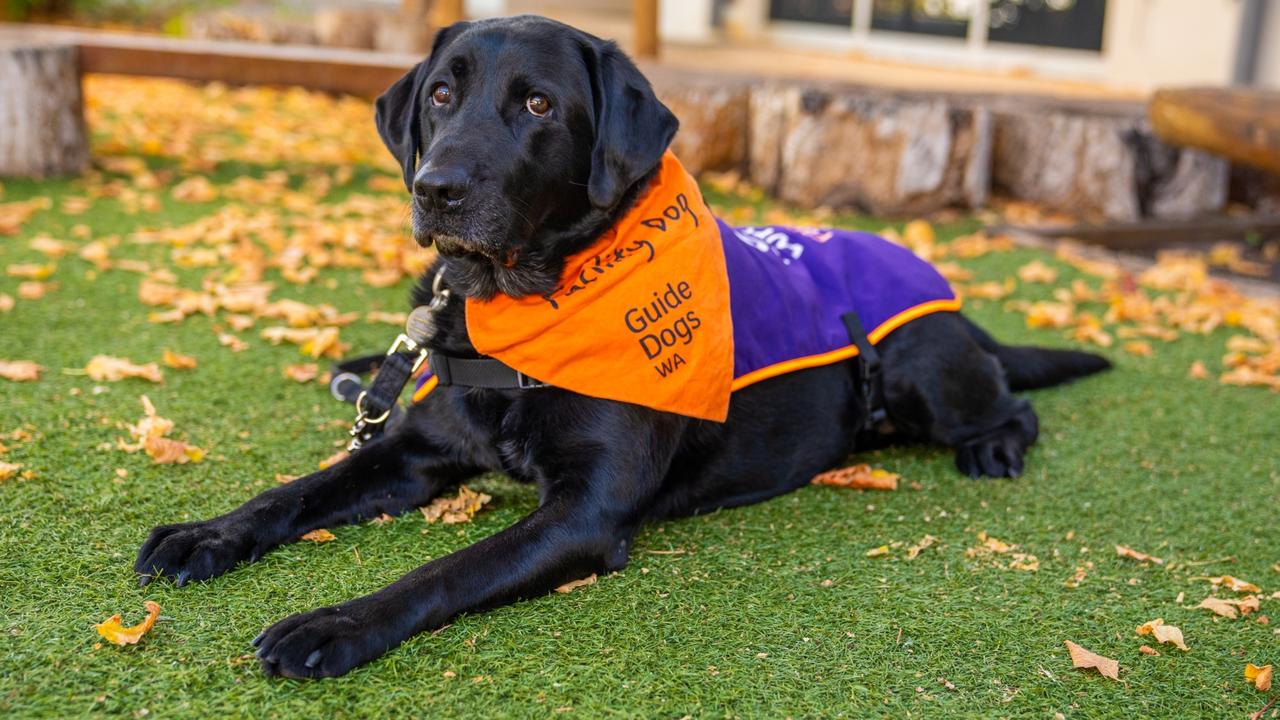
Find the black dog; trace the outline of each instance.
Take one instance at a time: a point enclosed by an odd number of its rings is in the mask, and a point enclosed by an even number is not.
[[[865,431],[867,408],[854,360],[781,375],[734,392],[726,423],[708,422],[551,388],[492,390],[441,387],[414,406],[398,426],[333,467],[265,492],[238,508],[212,520],[157,527],[141,548],[135,567],[143,583],[167,575],[179,584],[214,577],[314,529],[419,507],[457,483],[488,470],[539,486],[541,506],[514,526],[448,556],[432,561],[375,594],[283,619],[254,640],[265,672],[293,677],[337,676],[378,657],[416,633],[441,627],[459,613],[488,609],[547,592],[566,581],[625,567],[633,538],[643,523],[762,501],[804,485],[818,472],[840,465],[853,451],[890,442],[933,441],[953,448],[960,471],[972,476],[1017,476],[1038,430],[1036,414],[1010,391],[1047,386],[1104,369],[1107,361],[1084,353],[1003,346],[955,312],[926,315],[894,331],[878,345],[883,363],[884,402],[893,433]],[[634,65],[614,45],[550,20],[524,17],[454,25],[439,33],[430,56],[384,94],[377,103],[377,125],[413,193],[413,230],[420,244],[438,244],[443,279],[453,296],[440,311],[431,351],[476,358],[463,317],[463,299],[544,294],[557,288],[565,257],[590,246],[646,187],[678,125]],[[430,301],[429,281],[415,291],[414,306]]]

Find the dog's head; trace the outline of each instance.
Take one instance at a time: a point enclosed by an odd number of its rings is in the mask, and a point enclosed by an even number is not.
[[[411,193],[414,238],[425,247],[434,241],[450,269],[450,281],[456,292],[483,299],[500,292],[516,297],[551,292],[557,284],[565,257],[595,238],[634,195],[635,186],[656,168],[678,125],[674,116],[658,99],[637,67],[613,44],[549,19],[526,16],[452,25],[437,34],[430,56],[387,90],[376,102],[376,124],[383,141],[402,165],[405,184]]]

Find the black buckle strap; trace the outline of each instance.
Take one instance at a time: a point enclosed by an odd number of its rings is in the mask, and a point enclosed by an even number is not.
[[[473,359],[453,357],[439,353],[432,353],[428,361],[431,372],[438,378],[440,385],[445,386],[449,385],[493,389],[529,389],[546,387],[546,384],[532,378],[494,358],[483,358]]]
[[[856,312],[851,311],[841,316],[848,335],[859,351],[858,361],[862,393],[867,416],[863,429],[874,430],[887,420],[887,412],[884,401],[882,369],[879,354],[870,340]]]

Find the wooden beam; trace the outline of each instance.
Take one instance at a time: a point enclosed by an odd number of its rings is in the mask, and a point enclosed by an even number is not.
[[[658,27],[659,17],[658,0],[632,0],[632,15],[634,38],[634,46],[631,53],[633,57],[644,58],[657,58],[659,50],[659,34]]]
[[[293,85],[321,91],[375,98],[422,58],[414,55],[306,46],[289,46],[233,41],[204,41],[177,39],[148,35],[78,30],[36,25],[13,25],[0,23],[0,44],[17,39],[27,42],[51,42],[79,47],[82,72],[167,77],[196,81],[217,81],[235,84]]]
[[[1158,90],[1154,95],[1149,106],[1149,115],[1155,134],[1171,144],[1200,148],[1244,164],[1280,173],[1280,92],[1239,88],[1186,88]]]

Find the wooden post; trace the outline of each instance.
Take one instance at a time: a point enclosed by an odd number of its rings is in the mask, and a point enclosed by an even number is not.
[[[659,14],[658,0],[632,0],[632,19],[634,27],[634,44],[632,56],[642,58],[654,58],[658,56],[659,44],[658,21]]]
[[[464,4],[463,0],[434,0],[434,4],[433,13],[436,26],[442,28],[451,25],[464,19]]]
[[[77,50],[71,46],[47,45],[0,45],[0,175],[37,178],[81,172],[89,161],[88,139],[83,116],[83,104]]]

